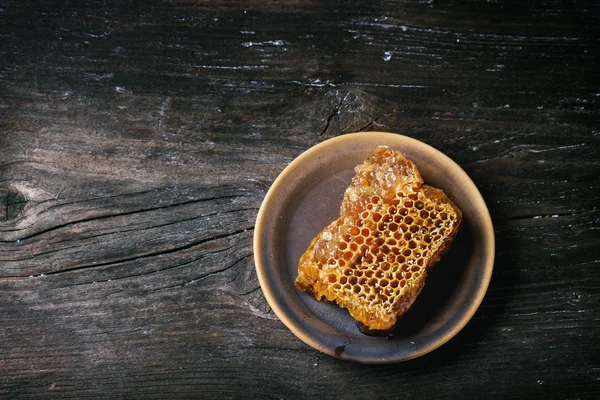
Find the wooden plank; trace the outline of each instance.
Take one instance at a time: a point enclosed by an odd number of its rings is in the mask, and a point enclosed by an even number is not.
[[[405,397],[410,398],[598,398],[600,394],[598,358],[600,208],[600,162],[598,53],[599,11],[596,2],[528,2],[388,1],[381,4],[271,1],[69,2],[33,2],[9,0],[0,4],[0,301],[0,398],[86,397],[223,398]],[[252,239],[255,218],[264,195],[280,171],[304,150],[330,137],[369,129],[402,133],[433,145],[458,162],[479,186],[493,217],[497,242],[496,267],[488,294],[476,316],[455,339],[427,356],[395,366],[362,366],[336,360],[305,346],[277,319],[262,296],[253,266]]]

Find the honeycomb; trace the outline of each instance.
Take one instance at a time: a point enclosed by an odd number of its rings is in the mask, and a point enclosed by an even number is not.
[[[326,299],[348,309],[351,316],[369,331],[388,331],[396,325],[397,319],[409,309],[424,286],[428,269],[440,259],[454,238],[462,219],[462,213],[450,199],[441,190],[425,185],[416,166],[400,152],[391,150],[386,146],[380,146],[365,162],[355,167],[356,173],[344,195],[339,218],[324,228],[313,240],[299,261],[296,287],[308,292],[318,300]]]

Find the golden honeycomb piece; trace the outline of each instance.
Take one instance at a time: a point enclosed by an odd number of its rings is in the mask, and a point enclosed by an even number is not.
[[[437,262],[445,252],[456,234],[462,219],[462,212],[441,190],[425,185],[416,166],[400,152],[391,150],[386,146],[380,146],[365,162],[355,167],[356,173],[344,195],[339,218],[327,226],[314,238],[306,251],[300,258],[296,286],[300,289],[308,292],[318,300],[325,299],[349,310],[351,316],[369,331],[388,331],[396,325],[397,319],[409,309],[424,286],[427,269]]]

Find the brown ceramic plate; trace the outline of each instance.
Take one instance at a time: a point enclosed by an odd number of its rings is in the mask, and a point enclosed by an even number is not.
[[[261,287],[270,305],[281,321],[299,338],[312,347],[335,357],[365,363],[392,363],[412,359],[434,350],[455,336],[472,317],[482,301],[492,274],[495,248],[493,226],[485,203],[477,188],[468,176],[456,163],[439,151],[419,141],[398,134],[378,132],[363,132],[336,137],[318,144],[301,155],[286,168],[275,181],[265,197],[257,218],[254,239],[254,253],[257,272]],[[463,211],[463,225],[445,257],[429,271],[425,287],[411,308],[399,321],[392,338],[366,336],[359,331],[348,312],[334,304],[316,300],[294,286],[299,258],[321,229],[338,217],[343,194],[354,174],[353,168],[372,154],[378,145],[386,145],[407,155],[417,166],[427,184],[442,189]]]

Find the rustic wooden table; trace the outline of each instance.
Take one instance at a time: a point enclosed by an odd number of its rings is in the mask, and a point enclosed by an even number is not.
[[[378,2],[200,1],[35,1],[0,0],[0,398],[379,398],[600,398],[599,306],[600,150],[599,9],[595,2],[408,0]],[[330,137],[365,130],[395,131],[431,144],[458,162],[479,186],[493,217],[497,242],[496,268],[484,303],[466,328],[447,344],[422,358],[391,366],[362,366],[323,355],[299,341],[272,313],[257,282],[252,251],[253,222],[268,187],[285,166],[306,149]]]

